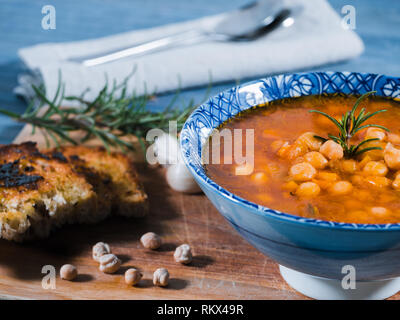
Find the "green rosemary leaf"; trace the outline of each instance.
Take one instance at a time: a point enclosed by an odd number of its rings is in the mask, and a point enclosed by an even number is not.
[[[361,102],[370,95],[376,93],[376,91],[371,91],[367,92],[363,94],[358,98],[353,106],[352,111],[351,109],[351,113],[353,116],[355,112]]]
[[[70,144],[76,145],[78,144],[75,140],[71,138],[61,129],[55,127],[51,127],[53,128],[50,128],[49,132],[53,131],[55,133],[62,139],[66,141],[72,143]]]
[[[356,152],[361,146],[369,142],[374,141],[379,141],[379,139],[377,138],[372,138],[364,140],[357,145],[352,145],[352,147],[354,147],[352,151]]]
[[[34,114],[36,112],[34,103],[33,102],[32,100],[29,104],[28,102],[28,105],[24,113],[30,115]]]
[[[356,129],[353,133],[357,133],[359,131],[370,127],[374,127],[382,129],[388,132],[390,131],[389,129],[383,126],[374,124],[369,124],[367,125],[361,126]]]
[[[61,91],[62,92],[62,96],[64,96],[64,88],[65,90],[63,83],[62,85],[62,81],[61,70],[59,70],[58,75],[58,85],[56,91],[54,98],[53,96],[52,104],[57,104],[57,102],[60,96]]]
[[[364,116],[361,120],[361,121],[356,124],[359,125],[360,125],[366,121],[373,116],[374,116],[380,113],[388,111],[384,109],[383,110],[379,110],[372,113],[369,113]]]
[[[356,152],[355,151],[354,157],[358,156],[363,153],[368,151],[375,150],[382,150],[382,148],[380,147],[367,147],[369,148],[365,148]]]
[[[56,137],[51,130],[49,130],[45,133],[46,145],[48,149],[50,146],[50,142],[47,136],[51,136],[50,137],[53,141],[58,149],[59,145],[60,146],[59,140]]]
[[[342,140],[338,137],[330,134],[328,134],[328,136],[330,139],[336,141],[334,142],[339,142]]]
[[[20,115],[17,113],[15,113],[11,111],[3,109],[0,108],[0,114],[2,114],[9,117],[16,119],[19,119]]]
[[[53,112],[59,113],[61,111],[58,111],[55,105],[48,99],[43,91],[39,88],[33,85],[32,84],[32,88],[37,96],[40,100],[42,104],[44,103],[48,105],[48,108],[46,112],[43,116],[45,118],[48,113],[49,115],[52,111]]]
[[[330,140],[329,139],[319,136],[314,135],[314,138],[321,140],[323,142]]]
[[[336,119],[324,112],[317,110],[311,110],[308,112],[314,113],[318,113],[326,117],[334,123],[338,128],[342,128],[341,122],[340,124]]]
[[[355,122],[353,124],[352,129],[350,133],[352,135],[354,134],[354,130],[359,126],[359,122],[361,121],[364,116],[365,112],[365,108],[362,108],[358,115],[355,119]]]

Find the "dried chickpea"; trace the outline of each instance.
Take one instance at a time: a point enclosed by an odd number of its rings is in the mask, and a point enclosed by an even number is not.
[[[297,158],[292,161],[292,165],[297,164],[302,162],[306,162],[305,161],[304,157],[299,157]]]
[[[60,270],[60,275],[61,279],[67,280],[70,281],[74,280],[77,276],[78,274],[77,269],[74,265],[68,264],[66,264],[62,266]]]
[[[153,284],[157,286],[161,286],[163,287],[168,285],[169,277],[169,273],[167,269],[163,268],[160,268],[156,270],[153,275]]]
[[[337,195],[345,195],[351,193],[353,189],[353,187],[351,183],[347,181],[337,181],[329,188],[329,192],[332,194]]]
[[[283,189],[287,191],[292,192],[296,191],[298,187],[298,184],[297,183],[293,181],[290,181],[286,183],[282,186]]]
[[[392,144],[396,144],[396,145],[400,144],[400,135],[389,132],[387,133],[388,141],[392,143]]]
[[[288,159],[289,160],[293,160],[298,157],[303,156],[308,150],[306,146],[300,143],[296,142],[293,145],[288,148],[283,157]]]
[[[388,143],[386,146],[385,150],[384,148],[384,158],[385,162],[390,169],[394,169],[395,170],[400,169],[400,150],[395,148],[391,143]]]
[[[328,162],[328,161],[321,153],[314,151],[313,151],[306,153],[304,156],[304,160],[312,165],[314,168],[319,169],[323,169],[327,166]]]
[[[312,132],[306,132],[299,136],[296,141],[307,147],[309,150],[314,151],[318,151],[321,146],[322,142],[322,141],[316,138],[315,137],[316,134]]]
[[[100,257],[103,255],[111,253],[111,251],[110,247],[107,243],[99,242],[95,244],[92,249],[92,256],[95,261],[99,261]]]
[[[351,180],[352,184],[359,186],[363,186],[365,185],[364,178],[363,176],[356,174],[351,177]]]
[[[343,153],[343,148],[337,143],[331,140],[327,140],[329,141],[324,142],[320,148],[319,151],[325,156],[329,159],[334,160],[340,159],[343,158],[344,152]]]
[[[134,268],[129,268],[125,273],[124,277],[125,279],[126,284],[127,284],[132,286],[137,284],[141,279],[143,275],[142,274],[140,271]]]
[[[176,262],[184,264],[189,264],[192,260],[192,254],[190,246],[187,244],[183,244],[179,246],[178,246],[175,251],[174,254],[174,258]]]
[[[340,164],[340,169],[344,172],[350,174],[351,174],[357,171],[357,163],[355,160],[351,159],[344,159],[346,160],[342,160]]]
[[[289,143],[290,142],[284,142],[277,152],[277,155],[281,157],[284,157],[287,152],[291,146]]]
[[[105,273],[114,273],[119,270],[119,269],[121,265],[121,261],[116,255],[112,254],[108,254],[101,256],[99,260],[100,263],[99,270]]]
[[[383,160],[384,158],[384,151],[386,147],[387,143],[386,142],[378,141],[372,141],[365,144],[364,147],[377,147],[381,149],[372,150],[365,152],[365,153],[362,157],[368,156],[373,160]]]
[[[272,151],[276,153],[286,142],[282,140],[276,140],[272,142],[270,146],[271,146]]]
[[[335,173],[334,172],[320,171],[319,173],[318,171],[317,178],[319,179],[327,181],[331,181],[332,182],[337,180],[338,179],[338,175]]]
[[[154,250],[159,248],[161,245],[162,241],[160,237],[161,236],[159,236],[153,232],[149,232],[145,234],[140,238],[140,241],[145,248]]]
[[[367,129],[365,139],[376,139],[376,138],[383,141],[386,139],[386,133],[383,129],[372,127],[371,127]]]
[[[268,163],[265,167],[265,171],[270,175],[274,176],[276,175],[280,175],[282,171],[282,167],[280,166],[276,163]]]
[[[330,181],[314,179],[312,179],[312,182],[316,183],[322,190],[327,190],[332,184],[332,182]]]
[[[298,197],[303,197],[310,198],[315,197],[319,194],[321,189],[320,188],[318,184],[313,182],[305,182],[301,184],[300,185],[296,191],[296,195],[300,196]]]
[[[372,161],[372,159],[369,155],[365,155],[367,156],[363,157],[362,161],[359,162],[358,165],[360,169],[363,169],[366,164],[371,161]]]
[[[370,210],[371,213],[375,215],[383,216],[389,214],[390,212],[389,210],[383,207],[372,207]]]
[[[310,164],[306,162],[302,162],[294,165],[290,168],[289,173],[292,178],[296,181],[306,181],[310,180],[315,177],[317,173],[316,169]]]
[[[364,166],[363,171],[364,174],[372,176],[386,176],[387,172],[388,174],[388,169],[384,162],[378,161],[370,161]]]
[[[363,145],[364,148],[371,147],[377,147],[382,149],[371,150],[364,153],[364,155],[362,155],[362,159],[363,158],[367,156],[371,158],[371,160],[382,160],[384,157],[384,150],[386,146],[387,143],[379,140],[380,141],[372,141],[368,142]]]
[[[392,183],[392,187],[396,190],[400,190],[400,178],[396,178]]]
[[[259,184],[265,183],[268,182],[268,175],[264,172],[260,171],[260,172],[253,173],[251,176],[251,179],[255,182]]]
[[[365,178],[364,181],[367,185],[378,188],[383,188],[389,186],[392,182],[391,180],[385,177],[377,176],[369,176]]]

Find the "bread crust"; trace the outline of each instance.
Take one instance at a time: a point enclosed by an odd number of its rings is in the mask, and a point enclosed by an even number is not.
[[[129,217],[142,217],[146,215],[148,211],[148,205],[147,196],[142,185],[139,181],[137,172],[131,159],[126,155],[119,152],[108,152],[102,147],[70,146],[59,149],[73,164],[77,161],[84,161],[85,167],[97,173],[102,181],[107,185],[107,190],[111,192],[112,202],[112,212],[118,215]]]

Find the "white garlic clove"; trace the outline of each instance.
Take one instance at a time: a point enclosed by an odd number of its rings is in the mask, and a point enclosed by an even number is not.
[[[168,167],[166,175],[167,182],[172,189],[179,192],[188,193],[197,193],[201,192],[201,190],[189,171],[183,163],[178,163],[172,165]]]
[[[161,135],[155,140],[154,145],[154,150],[158,163],[164,166],[168,166],[176,163],[181,162],[180,151],[180,147],[177,138],[169,134],[165,133],[166,134]]]

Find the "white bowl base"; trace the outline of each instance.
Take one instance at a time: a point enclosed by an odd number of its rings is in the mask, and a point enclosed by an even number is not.
[[[396,278],[392,279],[375,281],[357,281],[355,289],[343,289],[340,280],[323,278],[314,276],[293,270],[283,266],[279,265],[281,275],[288,284],[297,291],[313,299],[328,300],[381,300],[390,297],[400,291],[400,278]]]

